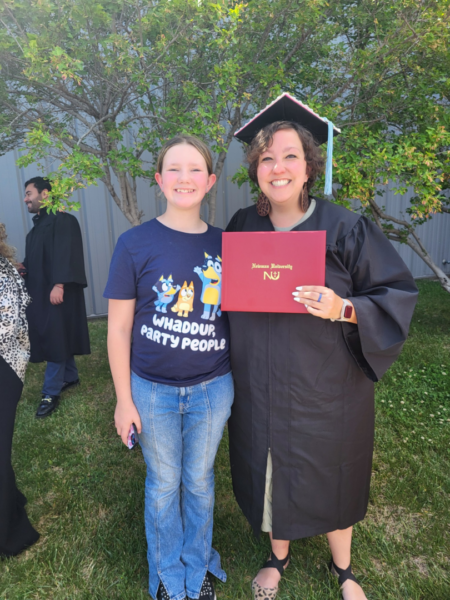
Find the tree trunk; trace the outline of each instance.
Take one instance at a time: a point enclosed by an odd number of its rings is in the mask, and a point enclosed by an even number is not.
[[[372,197],[369,202],[375,221],[382,231],[383,230],[382,221],[391,222],[395,223],[405,229],[409,232],[406,243],[425,263],[431,269],[438,279],[441,285],[446,292],[450,293],[450,278],[434,262],[411,224],[404,220],[389,215],[382,210]],[[387,234],[388,239],[395,241],[401,241],[399,235],[394,233],[390,234]]]
[[[127,174],[123,172],[116,172],[120,187],[121,193],[122,212],[133,226],[141,224],[142,213],[139,209],[137,202],[137,195],[133,190],[128,180]]]
[[[139,209],[137,201],[136,186],[129,184],[127,177],[125,173],[116,173],[119,182],[121,196],[118,195],[111,180],[111,176],[108,165],[104,165],[104,169],[105,176],[101,178],[119,209],[124,215],[133,227],[141,224],[141,221],[143,214]]]
[[[230,124],[230,129],[228,132],[225,143],[222,147],[226,148],[219,153],[214,170],[216,177],[216,183],[213,187],[209,195],[208,204],[209,209],[208,220],[208,224],[215,225],[217,195],[218,183],[222,174],[223,169],[228,150],[234,137],[234,134],[240,122],[241,107],[237,106],[235,109],[233,118]],[[243,108],[244,113],[247,110],[250,100],[247,100]]]
[[[441,268],[436,265],[424,247],[420,245],[409,236],[408,237],[407,242],[408,246],[412,248],[421,258],[433,272],[435,274],[444,290],[450,294],[450,278],[443,272]]]
[[[208,223],[214,226],[215,222],[216,212],[217,195],[218,185],[223,169],[225,160],[227,155],[227,151],[222,151],[219,155],[215,167],[214,172],[216,176],[216,182],[209,194],[208,203]]]

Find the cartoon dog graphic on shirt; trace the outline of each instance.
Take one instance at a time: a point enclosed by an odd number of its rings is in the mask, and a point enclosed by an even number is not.
[[[204,311],[200,318],[215,321],[216,316],[221,317],[220,305],[221,301],[222,264],[222,259],[218,256],[214,259],[210,254],[204,253],[205,263],[202,267],[195,267],[194,271],[200,278],[203,285],[201,297],[201,301],[204,305]]]
[[[189,313],[194,310],[193,306],[194,296],[194,285],[192,281],[188,287],[187,281],[185,281],[179,292],[177,303],[172,307],[171,306],[171,311],[178,313],[177,317],[178,316],[188,317]]]
[[[180,286],[173,287],[173,279],[171,274],[166,280],[163,275],[162,275],[158,282],[152,288],[157,294],[158,298],[159,299],[155,300],[156,311],[160,312],[167,313],[167,305],[172,302],[177,291],[180,290]]]

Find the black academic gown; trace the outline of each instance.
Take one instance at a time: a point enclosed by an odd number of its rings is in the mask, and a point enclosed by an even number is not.
[[[364,217],[318,198],[314,213],[293,231],[327,230],[326,285],[343,298],[352,298],[359,325],[326,320],[307,314],[229,312],[231,343],[231,361],[235,384],[235,398],[229,424],[231,470],[235,497],[257,536],[260,532],[263,514],[266,465],[270,447],[273,465],[273,536],[277,539],[291,540],[347,528],[364,518],[368,505],[374,434],[374,381],[378,380],[397,358],[406,339],[418,292],[410,272],[394,248],[378,227]],[[236,212],[226,231],[274,231],[269,217],[260,217],[254,206]]]
[[[27,271],[25,282],[32,301],[27,310],[31,350],[30,362],[40,362],[44,361],[59,362],[66,360],[74,355],[89,354],[90,348],[83,288],[87,286],[85,271],[81,233],[77,219],[72,215],[61,212],[54,214],[41,208],[40,213],[33,217],[34,226],[26,237],[26,253],[24,264]],[[63,304],[53,306],[50,302],[50,292],[56,283],[64,284]]]

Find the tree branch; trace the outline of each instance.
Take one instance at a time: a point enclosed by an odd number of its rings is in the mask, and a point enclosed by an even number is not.
[[[10,29],[6,23],[0,18],[0,20],[3,25],[7,31],[8,33],[14,40],[23,54],[24,52],[22,47],[14,34]]]
[[[107,114],[91,126],[88,131],[81,136],[78,140],[76,144],[78,146],[80,146],[81,142],[101,123],[107,119],[112,115],[108,114]]]

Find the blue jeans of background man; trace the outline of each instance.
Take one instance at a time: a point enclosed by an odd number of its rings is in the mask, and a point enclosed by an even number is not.
[[[132,397],[141,418],[142,429],[139,440],[147,467],[147,474],[145,486],[145,524],[148,547],[149,579],[149,592],[155,598],[161,580],[172,600],[181,600],[186,596],[197,599],[207,570],[221,580],[226,581],[226,574],[221,568],[219,554],[212,547],[214,495],[214,462],[225,424],[229,416],[234,394],[232,377],[231,373],[191,387],[178,387],[159,384],[143,379],[132,372],[131,381]]]
[[[71,382],[78,379],[78,372],[74,358],[73,356],[65,361],[59,362],[47,362],[42,392],[44,395],[55,396],[59,395],[61,391],[64,382]]]

